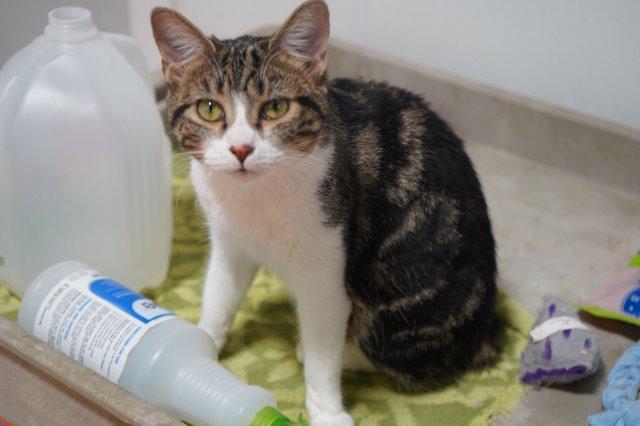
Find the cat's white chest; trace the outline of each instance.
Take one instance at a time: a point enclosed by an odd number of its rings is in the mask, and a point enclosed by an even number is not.
[[[255,199],[246,198],[241,202],[226,204],[221,204],[221,223],[234,238],[236,243],[259,262],[276,265],[285,259],[294,259],[301,261],[313,255],[314,249],[311,241],[317,238],[322,238],[321,220],[317,203],[313,200],[300,201],[300,194],[295,190],[285,195],[278,191],[270,191],[266,189]]]
[[[201,202],[207,213],[212,230],[232,239],[234,246],[238,247],[256,262],[275,272],[283,272],[288,268],[326,261],[328,257],[342,256],[340,233],[338,229],[328,227],[316,192],[327,169],[322,162],[317,161],[315,169],[307,164],[299,168],[283,166],[271,176],[265,176],[254,182],[243,182],[237,177],[226,175],[219,179],[203,180],[204,174],[195,167],[192,171],[192,178]]]

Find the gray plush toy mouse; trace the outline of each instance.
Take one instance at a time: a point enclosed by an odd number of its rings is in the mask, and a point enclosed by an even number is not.
[[[579,319],[576,310],[568,303],[556,296],[545,296],[543,308],[539,312],[535,325],[530,334],[528,344],[523,354],[520,369],[522,382],[538,386],[544,384],[572,382],[593,374],[598,369],[601,362],[601,355],[597,335],[586,327]]]

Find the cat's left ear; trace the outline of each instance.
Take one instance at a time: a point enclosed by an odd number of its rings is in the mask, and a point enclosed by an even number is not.
[[[279,48],[291,55],[309,62],[311,71],[321,76],[326,70],[326,47],[330,32],[329,11],[325,2],[321,0],[309,0],[299,6],[291,15],[275,35],[271,38],[269,48]]]

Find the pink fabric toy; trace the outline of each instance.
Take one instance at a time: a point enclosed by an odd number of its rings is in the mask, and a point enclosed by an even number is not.
[[[586,300],[581,307],[582,310],[599,317],[619,320],[640,326],[640,250],[631,260],[627,268],[606,284],[602,291]]]

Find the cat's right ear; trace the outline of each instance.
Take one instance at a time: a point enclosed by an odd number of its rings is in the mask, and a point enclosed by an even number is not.
[[[209,39],[192,23],[179,13],[169,8],[157,7],[151,12],[151,23],[154,37],[162,58],[162,68],[167,82],[175,82],[179,81],[186,66],[195,60],[215,51],[215,44]]]

